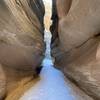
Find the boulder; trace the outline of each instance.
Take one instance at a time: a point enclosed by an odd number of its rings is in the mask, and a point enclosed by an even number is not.
[[[62,0],[56,0],[55,5],[55,6],[57,9],[56,13],[58,17],[58,21],[55,23],[58,23],[58,28],[55,33],[55,28],[53,29],[52,34],[53,34],[57,33],[56,38],[55,36],[53,40],[52,38],[52,45],[51,43],[52,51],[52,55],[55,59],[55,65],[64,72],[65,75],[83,90],[89,95],[95,99],[96,100],[100,100],[100,77],[99,79],[100,73],[100,48],[99,44],[100,38],[99,39],[100,33],[100,1],[98,0],[66,0],[60,1]],[[52,19],[55,20],[56,20],[56,18]],[[52,27],[54,25],[53,23]]]
[[[7,96],[17,88],[21,83],[26,84],[32,80],[35,74],[37,74],[37,70],[41,63],[44,56],[44,53],[45,47],[43,39],[44,27],[43,21],[45,12],[44,7],[42,0],[0,0],[0,100],[6,95]]]

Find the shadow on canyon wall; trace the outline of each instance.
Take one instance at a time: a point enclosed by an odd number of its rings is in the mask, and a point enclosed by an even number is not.
[[[96,0],[71,0],[53,0],[53,13],[52,17],[53,23],[50,29],[53,35],[51,47],[52,49],[52,55],[55,59],[55,65],[64,72],[65,76],[69,78],[71,80],[76,84],[89,95],[95,99],[96,100],[100,100],[100,77],[99,79],[100,73],[100,45],[99,47],[100,40],[99,35],[100,37],[100,5],[100,1]]]

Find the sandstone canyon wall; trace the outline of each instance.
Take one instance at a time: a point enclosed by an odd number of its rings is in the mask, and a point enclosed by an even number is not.
[[[52,56],[55,57],[55,65],[64,72],[66,76],[72,80],[74,82],[89,95],[93,97],[96,100],[100,100],[100,48],[99,44],[100,38],[99,39],[100,33],[100,1],[98,0],[53,0],[53,13],[52,17],[53,23],[50,29],[51,29],[52,35],[53,35],[52,40],[51,49],[52,47]]]
[[[9,93],[14,91],[14,89],[18,87],[18,85],[26,83],[31,80],[36,72],[36,68],[39,67],[43,58],[45,48],[43,40],[44,26],[43,22],[45,10],[44,11],[44,6],[42,0],[0,0],[0,100],[5,96],[8,96]]]

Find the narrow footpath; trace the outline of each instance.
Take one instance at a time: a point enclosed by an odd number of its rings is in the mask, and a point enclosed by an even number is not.
[[[83,92],[77,87],[73,84],[67,79],[64,77],[63,73],[56,69],[55,69],[51,58],[50,51],[50,43],[51,37],[50,32],[45,32],[45,38],[46,46],[45,59],[44,59],[42,64],[43,66],[43,68],[40,74],[40,80],[31,88],[24,94],[20,100],[93,100]]]

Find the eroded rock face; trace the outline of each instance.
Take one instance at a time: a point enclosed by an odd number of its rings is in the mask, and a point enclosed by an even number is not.
[[[44,15],[45,11],[44,10],[44,6],[42,0],[0,0],[0,99],[7,93],[9,93],[20,85],[20,81],[21,83],[23,80],[23,84],[31,80],[32,79],[34,74],[36,74],[36,70],[35,69],[40,65],[43,58],[44,49],[43,34],[44,29],[43,20]]]
[[[58,30],[56,30],[56,32],[58,31],[58,35],[52,39],[52,45],[51,43],[52,50],[52,54],[55,58],[55,63],[57,66],[57,68],[61,69],[65,74],[68,77],[72,80],[82,89],[89,95],[93,97],[96,100],[100,100],[100,77],[99,79],[100,73],[100,51],[99,42],[100,22],[100,1],[98,0],[63,0],[63,2],[60,0],[56,0],[56,4],[58,19]],[[54,34],[55,30],[55,27],[54,30],[53,29],[52,34]],[[55,20],[56,20],[56,18],[52,19]],[[56,40],[57,38],[57,42]]]

